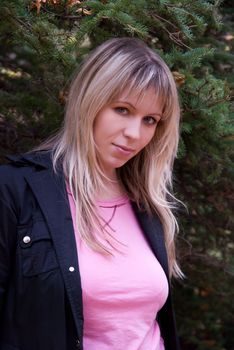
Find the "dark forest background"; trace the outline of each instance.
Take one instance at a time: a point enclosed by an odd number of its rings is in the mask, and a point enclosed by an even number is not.
[[[185,203],[188,209],[181,208],[177,213],[180,226],[180,234],[178,240],[178,248],[181,265],[186,277],[183,281],[173,281],[173,289],[177,320],[183,350],[234,350],[234,344],[234,287],[233,196],[233,109],[234,63],[233,47],[234,31],[234,1],[201,0],[117,1],[39,0],[1,0],[0,9],[0,158],[3,163],[5,155],[27,151],[38,144],[59,127],[62,121],[70,77],[79,64],[84,55],[104,40],[117,36],[132,36],[141,38],[161,55],[170,66],[177,84],[181,100],[182,114],[180,150],[175,166],[174,189],[177,197]]]

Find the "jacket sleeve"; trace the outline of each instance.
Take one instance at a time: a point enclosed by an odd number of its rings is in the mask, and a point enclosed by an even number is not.
[[[16,240],[17,220],[16,215],[13,208],[10,204],[10,197],[6,188],[6,186],[2,185],[0,187],[0,319],[2,314],[7,288],[9,281],[13,268],[14,255],[16,244]]]

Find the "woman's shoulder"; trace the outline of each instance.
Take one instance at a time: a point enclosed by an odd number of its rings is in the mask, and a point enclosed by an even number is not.
[[[0,165],[0,185],[7,184],[17,184],[25,180],[25,176],[38,170],[48,168],[52,166],[52,162],[51,157],[52,151],[31,151],[33,152],[23,153],[25,154],[7,155],[5,158],[7,163]]]
[[[51,171],[50,167],[52,168],[51,152],[43,152],[31,152],[23,154],[13,155],[6,157],[7,163],[0,166],[0,205],[2,206],[0,209],[3,213],[2,207],[7,208],[12,213],[17,213],[19,216],[21,211],[26,206],[31,207],[33,198],[33,195],[29,185],[30,181],[39,180],[41,179],[43,171]]]

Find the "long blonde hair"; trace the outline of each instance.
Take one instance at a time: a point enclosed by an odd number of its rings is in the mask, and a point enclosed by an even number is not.
[[[98,189],[104,185],[103,174],[97,161],[93,130],[94,120],[101,109],[113,101],[125,91],[143,94],[150,88],[155,88],[155,98],[159,98],[163,106],[163,115],[156,129],[154,137],[144,149],[117,170],[118,179],[127,192],[130,199],[136,203],[139,208],[144,208],[149,214],[156,213],[163,224],[170,274],[181,278],[182,273],[176,261],[175,246],[175,235],[178,230],[177,221],[172,211],[175,207],[176,200],[171,193],[172,187],[172,169],[178,146],[180,109],[176,86],[170,70],[164,61],[155,52],[139,39],[131,38],[114,38],[105,42],[94,50],[83,62],[78,73],[72,81],[68,98],[63,126],[57,134],[47,142],[42,145],[37,149],[53,149],[53,163],[55,171],[58,163],[62,163],[64,175],[72,193],[76,206],[76,223],[80,236],[91,248],[104,254],[110,254],[109,247],[98,239],[102,236],[111,246],[109,233],[102,226],[97,213],[95,195]]]

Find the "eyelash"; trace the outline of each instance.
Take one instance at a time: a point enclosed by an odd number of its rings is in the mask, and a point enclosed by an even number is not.
[[[125,107],[117,107],[113,109],[115,110],[115,111],[120,114],[124,114],[125,115],[129,113],[128,109]],[[125,113],[126,111],[128,113]],[[124,110],[125,112],[123,112]]]
[[[153,117],[150,116],[146,117],[145,116],[144,120],[148,120],[149,121],[150,118],[153,122],[148,122],[147,121],[147,125],[153,125],[157,124],[158,121]]]
[[[158,123],[158,122],[154,117],[150,116],[146,116],[145,118],[144,116],[144,120],[146,123],[146,125],[154,125]],[[117,107],[113,109],[118,113],[122,115],[127,115],[129,114],[129,110],[125,107]],[[151,120],[150,122],[148,121]]]

